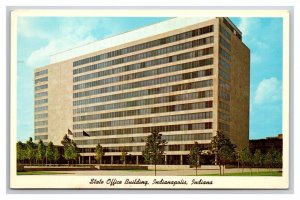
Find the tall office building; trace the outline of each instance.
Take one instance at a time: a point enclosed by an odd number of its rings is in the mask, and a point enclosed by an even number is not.
[[[35,139],[41,139],[46,142],[52,141],[58,145],[64,135],[68,133],[68,129],[73,132],[73,139],[81,150],[80,163],[94,162],[93,150],[98,143],[104,147],[105,152],[104,163],[119,163],[122,149],[128,152],[126,157],[130,163],[143,163],[142,155],[147,137],[154,129],[160,131],[167,143],[165,151],[165,160],[167,164],[185,164],[191,147],[196,140],[204,150],[208,148],[212,137],[215,135],[217,130],[221,130],[240,148],[247,146],[249,137],[249,93],[250,71],[250,51],[242,41],[242,32],[227,18],[175,18],[108,38],[60,53],[53,56],[51,65],[35,69]]]

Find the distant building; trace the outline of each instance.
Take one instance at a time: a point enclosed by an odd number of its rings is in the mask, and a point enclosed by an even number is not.
[[[282,134],[279,134],[275,137],[268,137],[264,139],[260,139],[252,140],[249,141],[249,147],[251,151],[252,152],[254,153],[256,149],[262,150],[260,151],[263,153],[267,153],[272,147],[281,152],[282,152],[283,141]]]
[[[167,164],[185,164],[191,147],[196,140],[203,149],[208,149],[212,138],[218,130],[222,130],[239,149],[249,145],[249,95],[250,73],[250,51],[242,40],[242,33],[228,18],[218,17],[203,18],[199,17],[189,17],[185,18],[175,18],[108,38],[54,55],[52,59],[52,64],[35,69],[35,140],[41,139],[45,142],[51,141],[58,146],[62,138],[70,129],[73,133],[74,139],[80,149],[80,163],[93,162],[94,155],[93,150],[99,142],[106,152],[103,163],[120,163],[121,149],[125,148],[131,160],[135,163],[143,162],[142,153],[145,146],[146,138],[153,129],[160,131],[167,142],[165,160]]]

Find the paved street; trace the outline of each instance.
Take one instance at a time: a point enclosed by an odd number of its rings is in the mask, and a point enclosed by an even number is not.
[[[86,171],[59,171],[67,174],[63,174],[65,175],[75,175],[94,176],[94,175],[101,176],[154,176],[154,170],[94,170],[88,171],[84,170]],[[157,176],[191,176],[195,175],[195,170],[194,168],[182,169],[171,169],[167,170],[165,169],[161,170],[158,168],[157,172]],[[198,175],[205,174],[217,174],[220,172],[216,169],[211,169],[201,170],[202,169],[198,170]],[[233,169],[225,169],[225,173],[241,173],[242,169],[235,168]],[[270,171],[267,169],[260,169],[259,172],[266,171]],[[257,171],[257,169],[253,169],[253,177]],[[250,172],[250,169],[244,169],[244,172]],[[280,169],[273,169],[273,171],[277,171]]]

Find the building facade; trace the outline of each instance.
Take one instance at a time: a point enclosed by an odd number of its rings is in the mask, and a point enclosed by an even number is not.
[[[255,153],[256,150],[260,150],[263,154],[265,154],[273,148],[274,149],[277,151],[282,153],[283,145],[283,139],[282,134],[279,134],[275,137],[269,137],[262,139],[255,139],[249,140],[249,148],[252,153]]]
[[[81,150],[80,163],[92,163],[94,155],[93,150],[98,143],[105,148],[104,163],[120,163],[121,150],[125,149],[129,163],[143,163],[142,152],[145,146],[146,138],[154,129],[160,131],[167,143],[165,150],[165,163],[170,164],[185,164],[191,147],[196,140],[203,149],[208,149],[211,139],[215,135],[217,130],[221,130],[240,148],[247,146],[249,139],[249,94],[250,72],[250,51],[242,41],[242,34],[228,18],[174,18],[169,20],[122,34],[85,46],[55,55],[53,59],[53,63],[35,70],[35,139],[41,139],[46,142],[51,141],[59,145],[62,138],[70,129],[73,133],[73,139]]]

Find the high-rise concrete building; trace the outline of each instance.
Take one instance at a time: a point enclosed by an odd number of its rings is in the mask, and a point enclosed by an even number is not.
[[[209,146],[211,137],[215,135],[217,130],[221,130],[240,148],[248,145],[249,133],[249,93],[250,71],[250,51],[242,41],[242,32],[227,18],[194,18],[175,18],[128,32],[56,54],[51,58],[52,64],[35,69],[35,139],[41,139],[46,142],[51,141],[58,145],[63,137],[70,129],[73,133],[74,139],[81,151],[80,163],[93,162],[93,150],[98,143],[104,147],[105,152],[104,163],[119,163],[122,148],[128,152],[127,156],[131,163],[143,163],[142,154],[146,139],[153,129],[160,131],[167,143],[165,151],[167,164],[185,164],[191,147],[196,140],[206,150]]]

